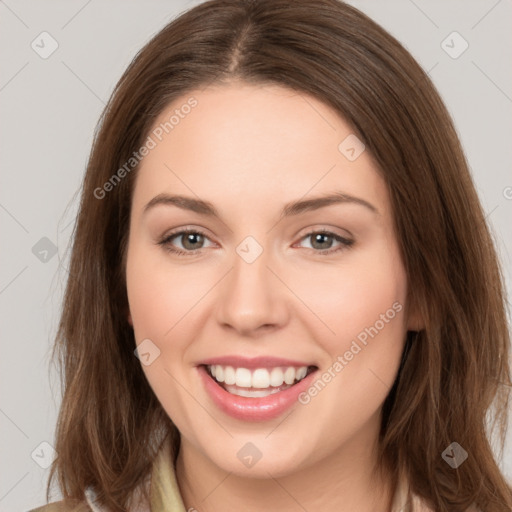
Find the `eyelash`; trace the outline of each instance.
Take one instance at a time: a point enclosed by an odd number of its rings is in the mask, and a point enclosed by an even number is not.
[[[167,251],[178,255],[189,256],[195,255],[199,253],[201,249],[186,251],[173,247],[170,243],[171,240],[181,235],[192,234],[198,234],[206,238],[208,238],[205,233],[198,229],[183,229],[179,231],[172,232],[157,243],[162,246]],[[327,230],[315,230],[309,232],[302,237],[301,240],[305,239],[315,234],[320,234],[330,236],[342,244],[340,247],[321,250],[317,250],[311,248],[314,252],[322,255],[326,255],[346,250],[354,244],[354,240],[347,239]]]

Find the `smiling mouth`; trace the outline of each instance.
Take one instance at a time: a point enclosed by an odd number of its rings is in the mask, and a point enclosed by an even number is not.
[[[236,368],[231,366],[217,365],[202,365],[206,369],[206,373],[221,387],[226,391],[231,394],[244,397],[255,398],[265,397],[285,390],[290,388],[318,369],[316,366],[305,366],[297,367],[289,366],[285,367],[259,368],[252,370],[241,367]]]

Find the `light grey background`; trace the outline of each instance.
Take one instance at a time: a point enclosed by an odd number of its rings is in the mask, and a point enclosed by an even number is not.
[[[0,0],[0,55],[1,163],[0,222],[2,237],[0,275],[0,304],[2,328],[0,423],[1,456],[0,511],[21,511],[43,504],[48,470],[39,466],[31,457],[42,463],[51,459],[51,449],[41,442],[52,443],[61,392],[56,371],[49,376],[49,352],[56,330],[67,265],[65,252],[76,211],[76,192],[80,185],[97,120],[117,80],[140,47],[178,13],[200,2],[123,0],[54,0],[50,1]],[[511,286],[511,261],[512,235],[510,225],[512,206],[512,115],[512,2],[508,0],[430,0],[354,0],[349,2],[364,11],[398,38],[431,75],[455,120],[489,222],[494,231],[509,290]],[[444,51],[441,43],[455,30],[469,43],[469,48],[455,60]],[[58,42],[58,49],[45,60],[30,47],[45,30]],[[508,478],[512,480],[512,435],[510,430],[502,467]],[[450,37],[445,44],[460,51],[462,40]],[[57,247],[57,253],[45,252],[43,236]]]

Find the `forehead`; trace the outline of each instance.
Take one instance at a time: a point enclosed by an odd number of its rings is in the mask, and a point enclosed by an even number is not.
[[[335,190],[365,197],[385,209],[386,193],[384,184],[370,155],[364,150],[356,160],[347,158],[345,141],[354,141],[354,129],[331,108],[312,96],[277,85],[253,85],[236,82],[192,91],[176,99],[159,115],[150,132],[155,147],[144,157],[138,172],[133,206],[139,208],[157,194],[164,192],[194,195],[221,204],[231,200],[264,206],[276,201],[280,204],[309,194],[316,195]]]

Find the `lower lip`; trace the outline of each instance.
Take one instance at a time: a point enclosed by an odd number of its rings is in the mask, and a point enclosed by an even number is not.
[[[201,365],[197,369],[207,392],[215,404],[225,413],[237,419],[248,421],[265,421],[273,419],[279,416],[289,409],[294,403],[298,401],[298,395],[308,388],[316,372],[316,370],[294,385],[287,389],[264,397],[251,398],[234,395],[228,392],[215,381],[208,373],[205,366]]]

